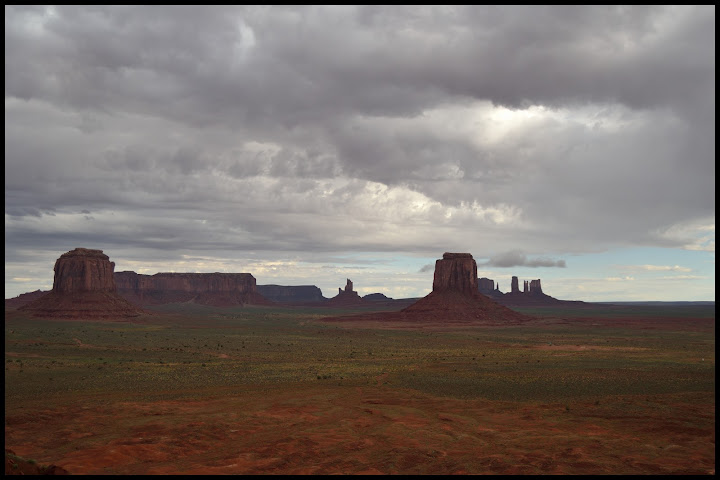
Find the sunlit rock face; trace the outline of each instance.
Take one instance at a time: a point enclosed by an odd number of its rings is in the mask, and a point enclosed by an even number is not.
[[[60,256],[55,263],[53,289],[46,294],[19,308],[30,312],[35,317],[91,318],[107,318],[137,316],[143,311],[118,295],[114,278],[114,264],[102,251],[84,248],[77,248]]]
[[[256,305],[267,305],[272,303],[260,294],[257,289],[256,280],[251,273],[159,273],[152,275],[139,274],[133,271],[115,272],[115,279],[119,294],[128,300],[138,305],[146,305],[191,302],[201,304],[217,306],[227,306],[251,304]]]
[[[467,253],[446,253],[443,254],[443,258],[436,261],[433,285],[433,292],[441,293],[447,291],[456,291],[471,296],[475,294],[478,290],[477,265],[471,254]]]

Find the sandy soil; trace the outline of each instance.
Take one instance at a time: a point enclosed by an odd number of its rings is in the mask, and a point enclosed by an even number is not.
[[[18,455],[61,466],[73,474],[541,474],[714,474],[714,396],[690,395],[609,398],[602,403],[521,404],[435,397],[388,386],[380,376],[376,386],[299,386],[258,391],[224,392],[203,399],[183,401],[136,402],[100,397],[78,399],[60,407],[42,408],[41,404],[18,406],[6,412],[6,442]],[[695,417],[704,428],[685,421]]]
[[[59,397],[50,405],[43,399],[5,406],[5,445],[18,455],[46,465],[56,464],[73,474],[578,474],[715,474],[715,392],[628,396],[615,396],[558,403],[509,402],[443,397],[393,386],[386,373],[363,385],[346,382],[303,383],[190,392],[194,397],[184,400],[189,392],[166,392],[162,400],[150,401],[140,392],[128,392],[122,396],[103,394]],[[642,329],[714,331],[714,319],[660,318],[539,318],[529,323],[534,327],[576,322],[601,328],[619,326]],[[438,329],[468,328],[468,324],[452,325],[428,322],[378,322],[367,316],[332,322],[345,328]],[[611,347],[549,344],[522,348],[577,351]],[[76,339],[79,348],[92,348]]]

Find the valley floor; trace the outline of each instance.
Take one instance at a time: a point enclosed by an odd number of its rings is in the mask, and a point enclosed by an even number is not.
[[[715,395],[714,310],[687,316],[642,310],[619,315],[547,311],[538,313],[538,324],[510,328],[410,329],[321,322],[328,310],[277,308],[214,309],[173,306],[131,322],[90,322],[29,319],[13,310],[5,310],[5,445],[17,455],[44,464],[56,464],[73,474],[715,474]]]

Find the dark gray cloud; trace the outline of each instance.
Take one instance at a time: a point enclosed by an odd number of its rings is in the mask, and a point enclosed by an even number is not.
[[[528,259],[526,255],[520,251],[510,251],[498,254],[492,257],[487,262],[478,262],[478,266],[488,266],[504,268],[521,266],[534,268],[541,267],[553,267],[566,268],[566,264],[565,260],[555,260],[545,257],[540,257],[532,259]]]
[[[469,251],[495,258],[508,251],[524,251],[540,267],[549,258],[622,246],[708,248],[706,225],[714,224],[715,6],[69,6],[5,6],[5,170],[6,258],[25,259],[30,248],[61,253],[81,245],[104,245],[140,259],[216,255],[272,258],[285,255],[342,257],[346,252],[396,252],[423,258],[423,263],[445,251]]]

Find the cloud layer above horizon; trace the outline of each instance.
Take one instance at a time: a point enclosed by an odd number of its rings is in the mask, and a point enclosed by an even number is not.
[[[101,248],[117,263],[180,265],[202,269],[186,259],[201,257],[216,268],[267,262],[331,264],[334,257],[360,266],[364,258],[417,257],[412,272],[447,251],[473,252],[479,266],[568,268],[567,256],[616,248],[657,247],[714,252],[715,194],[715,6],[521,6],[83,6],[5,6],[5,172],[6,284],[31,262],[51,261],[74,247]],[[302,279],[299,271],[271,279]]]

